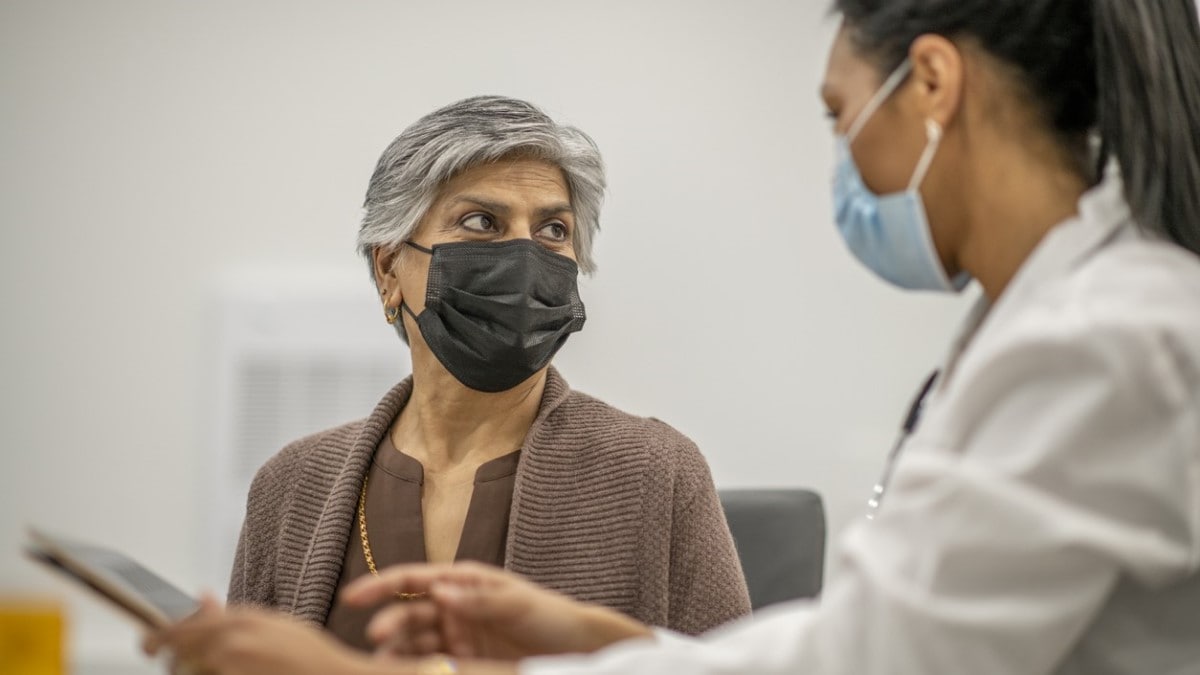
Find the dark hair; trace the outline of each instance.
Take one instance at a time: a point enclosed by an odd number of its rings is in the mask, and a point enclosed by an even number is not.
[[[1052,130],[1064,138],[1077,139],[1095,130],[1101,142],[1101,165],[1113,155],[1122,169],[1126,196],[1136,221],[1143,227],[1163,233],[1179,244],[1200,255],[1200,20],[1194,0],[834,0],[835,11],[841,13],[857,47],[873,59],[885,73],[899,66],[907,57],[911,44],[922,34],[972,38],[991,55],[1014,67],[1025,90]]]

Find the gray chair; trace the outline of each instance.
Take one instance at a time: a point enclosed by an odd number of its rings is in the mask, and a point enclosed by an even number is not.
[[[752,605],[755,610],[776,603],[799,598],[810,598],[818,596],[822,588],[826,530],[825,515],[822,500],[815,492],[799,489],[740,489],[736,490],[721,490],[719,494],[738,552],[749,589]]]

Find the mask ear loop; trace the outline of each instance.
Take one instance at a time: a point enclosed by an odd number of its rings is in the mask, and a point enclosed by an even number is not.
[[[428,248],[409,240],[407,240],[401,243],[421,252],[432,256],[434,252],[432,248]],[[409,315],[415,322],[418,321],[418,317],[408,305],[402,300],[398,309]]]
[[[927,145],[920,158],[907,190],[913,191],[919,188],[927,173],[942,139],[943,131],[941,125],[933,119],[926,119]]]
[[[851,144],[872,116],[896,90],[912,70],[912,63],[907,58],[888,78],[859,114],[846,135],[847,141]]]

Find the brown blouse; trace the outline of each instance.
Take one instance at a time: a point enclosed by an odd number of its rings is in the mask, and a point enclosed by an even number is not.
[[[384,434],[376,449],[369,472],[365,507],[368,539],[377,568],[382,569],[395,564],[426,562],[422,499],[423,467],[419,461],[395,448],[388,434]],[[504,562],[509,516],[520,451],[486,462],[477,469],[473,490],[455,560],[474,560],[502,567]],[[328,630],[347,645],[360,650],[372,649],[365,635],[366,626],[377,608],[360,609],[344,606],[336,598],[325,623]],[[338,589],[369,572],[364,554],[356,512],[348,539]]]

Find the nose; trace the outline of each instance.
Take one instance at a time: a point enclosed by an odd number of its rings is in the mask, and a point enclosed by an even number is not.
[[[533,230],[534,224],[531,218],[516,217],[510,220],[503,236],[502,241],[521,239],[533,240]]]

